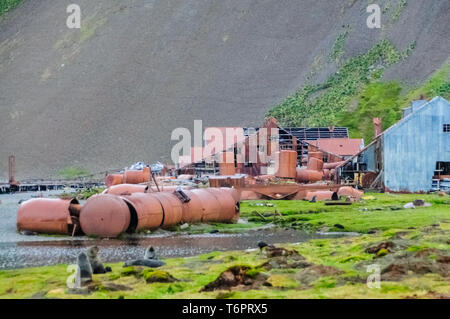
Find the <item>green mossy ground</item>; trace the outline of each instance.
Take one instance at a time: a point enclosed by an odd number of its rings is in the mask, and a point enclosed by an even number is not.
[[[347,206],[326,206],[322,203],[311,203],[303,201],[272,201],[273,207],[255,205],[265,201],[250,201],[242,204],[242,218],[263,219],[253,211],[266,215],[266,220],[257,223],[274,223],[284,227],[331,230],[343,230],[334,228],[337,223],[344,226],[344,231],[355,231],[363,235],[331,239],[319,239],[297,244],[281,244],[277,246],[296,250],[313,268],[279,268],[265,269],[262,265],[269,260],[265,253],[258,249],[243,251],[216,252],[187,258],[166,258],[166,265],[151,272],[140,267],[122,268],[123,263],[110,264],[113,273],[94,275],[94,288],[88,295],[70,294],[66,287],[67,265],[0,271],[0,298],[196,298],[428,298],[449,297],[450,278],[438,272],[417,273],[411,270],[401,278],[382,279],[380,288],[368,288],[366,281],[369,274],[366,269],[368,265],[376,263],[383,269],[393,262],[411,258],[415,262],[426,262],[429,267],[437,265],[448,266],[450,247],[450,196],[420,195],[378,194],[365,194],[376,198]],[[208,284],[216,280],[223,271],[237,265],[246,265],[248,278],[264,278],[267,283],[256,288],[245,287],[199,292]],[[419,198],[424,199],[433,206],[413,209],[398,209],[405,203]],[[394,250],[384,248],[374,253],[365,252],[368,248],[390,241],[396,245]],[[158,281],[174,277],[174,282],[146,282],[153,275]],[[275,210],[282,215],[271,216]],[[422,252],[423,256],[415,258]]]

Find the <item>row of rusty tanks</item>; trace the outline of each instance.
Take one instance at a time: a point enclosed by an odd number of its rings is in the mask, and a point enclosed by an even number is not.
[[[204,188],[202,189],[184,190],[180,189],[170,192],[136,192],[125,195],[102,194],[91,196],[82,207],[76,199],[69,200],[59,199],[45,199],[41,198],[28,200],[20,205],[17,217],[17,227],[19,231],[30,231],[49,234],[83,234],[107,238],[114,238],[123,233],[132,233],[160,228],[165,228],[183,223],[234,222],[239,218],[240,208],[240,196],[237,190],[230,188]]]

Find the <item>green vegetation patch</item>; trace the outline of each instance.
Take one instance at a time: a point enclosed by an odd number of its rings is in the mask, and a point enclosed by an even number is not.
[[[74,179],[82,177],[90,174],[88,170],[80,167],[75,167],[69,166],[62,169],[58,172],[58,175],[66,179]]]
[[[22,1],[23,0],[0,0],[0,17],[4,14],[10,11],[19,5]]]
[[[372,81],[380,78],[385,68],[406,58],[415,46],[415,44],[411,44],[405,51],[401,52],[396,49],[390,41],[386,40],[382,40],[366,53],[358,55],[350,59],[343,64],[336,73],[330,76],[326,83],[314,85],[308,85],[301,89],[293,95],[289,97],[282,103],[268,112],[268,116],[272,116],[278,119],[282,126],[327,126],[336,122],[338,113],[346,108],[354,97],[358,95],[366,85]],[[340,51],[339,46],[334,45],[333,52]],[[345,38],[341,37],[337,43],[342,43]]]

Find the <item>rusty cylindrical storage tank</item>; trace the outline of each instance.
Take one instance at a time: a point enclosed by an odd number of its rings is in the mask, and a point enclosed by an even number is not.
[[[80,222],[83,232],[88,235],[92,235],[102,237],[116,237],[129,229],[132,218],[131,219],[130,205],[124,197],[106,194],[93,196],[87,200],[80,213]]]
[[[201,222],[203,216],[204,210],[203,203],[201,199],[197,194],[199,190],[184,190],[184,192],[190,199],[190,201],[182,204],[182,223],[194,223]]]
[[[333,195],[337,197],[337,193],[336,195],[335,192],[331,191],[310,191],[306,193],[305,199],[310,201],[311,200],[315,197],[316,200],[318,201],[331,200],[333,199]]]
[[[353,197],[359,200],[362,197],[364,193],[352,187],[348,186],[344,186],[344,187],[339,188],[338,193],[337,191],[338,196],[344,196]]]
[[[323,161],[323,153],[318,151],[316,152],[308,152],[308,161],[311,158],[316,158]]]
[[[302,183],[313,182],[321,181],[323,177],[323,172],[321,171],[312,170],[297,168],[297,174],[296,179],[297,181]]]
[[[108,187],[115,185],[118,185],[123,183],[123,174],[110,174],[106,176],[105,181],[105,185]]]
[[[215,219],[208,219],[213,217],[212,215],[204,214],[204,221],[216,221],[227,222],[239,219],[239,200],[237,200],[237,191],[233,189],[229,188],[206,188],[204,190],[215,196],[216,200],[220,203],[220,209],[218,217]]]
[[[147,186],[148,185],[127,184],[122,184],[118,185],[114,185],[108,188],[103,192],[104,194],[119,195],[127,195],[135,193],[145,193]]]
[[[176,225],[182,221],[183,213],[181,201],[179,200],[177,196],[172,193],[162,192],[154,192],[156,193],[151,193],[146,196],[154,196],[160,203],[163,209],[163,220],[162,227],[166,227]]]
[[[279,166],[277,171],[275,174],[275,176],[283,178],[290,178],[295,179],[296,175],[297,159],[297,152],[292,150],[281,150],[281,151],[277,153]]]
[[[307,168],[309,170],[321,171],[323,168],[323,161],[314,157],[310,157],[308,161]]]
[[[137,231],[148,229],[155,229],[162,226],[164,217],[163,213],[163,209],[160,201],[154,196],[149,194],[139,193],[135,193],[131,195],[126,197],[133,206],[136,212],[137,216],[137,225],[135,229]]]
[[[123,183],[126,184],[136,184],[148,182],[150,179],[150,168],[148,167],[144,167],[143,170],[128,170],[124,172],[123,177]]]
[[[69,210],[70,204],[78,204],[77,199],[68,200],[44,198],[38,198],[25,201],[19,207],[17,215],[17,230],[25,230],[49,234],[62,234],[67,235],[69,232],[69,227],[72,223],[72,221]]]

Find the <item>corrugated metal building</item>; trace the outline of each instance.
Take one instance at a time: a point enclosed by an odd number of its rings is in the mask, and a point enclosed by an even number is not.
[[[364,149],[341,168],[341,176],[357,173],[362,173],[372,177],[363,186],[379,187],[387,191],[400,192],[425,192],[438,189],[447,190],[450,185],[450,103],[442,97],[436,97],[429,101],[415,101],[411,107],[403,110],[404,117],[397,123],[379,135]]]

